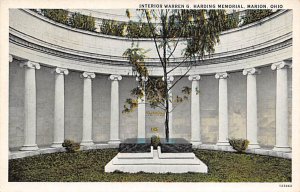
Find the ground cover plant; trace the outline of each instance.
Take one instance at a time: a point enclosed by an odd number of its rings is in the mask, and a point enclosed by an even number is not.
[[[105,165],[118,153],[116,149],[103,149],[99,150],[81,151],[73,153],[66,153],[66,152],[41,155],[19,159],[9,160],[9,181],[12,182],[56,182],[89,182],[87,181],[96,182],[291,182],[291,160],[267,156],[263,156],[252,154],[242,154],[218,151],[200,150],[195,150],[194,152],[198,158],[208,165],[209,170],[208,174],[198,173],[172,174],[173,173],[162,174],[140,173],[135,174],[123,173],[105,173],[104,170]]]

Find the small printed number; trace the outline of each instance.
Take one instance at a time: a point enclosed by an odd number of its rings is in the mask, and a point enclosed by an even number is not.
[[[280,184],[279,187],[292,187],[292,184]]]

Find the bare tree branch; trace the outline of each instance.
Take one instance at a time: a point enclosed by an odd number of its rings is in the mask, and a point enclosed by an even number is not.
[[[172,56],[176,49],[180,39],[182,38],[177,38],[176,42],[173,49],[167,58],[167,60],[169,60],[171,56]]]
[[[185,63],[185,61],[189,58],[185,57],[184,60],[183,60],[176,66],[166,73],[168,74],[175,70],[175,69],[179,67],[184,63]]]
[[[188,70],[182,75],[181,75],[179,79],[178,79],[172,84],[168,90],[168,91],[172,89],[182,78],[186,76],[189,71],[190,71],[193,66],[194,65],[190,65]]]
[[[154,86],[152,87],[156,87],[155,82],[153,82],[153,80],[149,77],[147,82],[149,82]],[[161,98],[163,98],[158,90],[157,93]],[[164,103],[160,101],[159,102],[160,104],[164,106]],[[146,90],[144,90],[145,92],[146,97],[147,95]]]
[[[185,31],[185,26],[186,28],[187,23],[183,23],[185,24],[180,28],[183,30],[180,30],[180,33],[175,44],[173,49],[167,59],[170,60],[168,59],[172,56],[176,49],[179,42],[182,38],[181,37],[184,31]]]
[[[150,24],[150,19],[147,14],[146,11],[147,10],[144,10],[145,12],[146,17],[147,21],[148,24],[151,30],[151,31],[155,45],[159,58],[161,62],[162,68],[163,66],[163,62],[164,64],[162,57],[161,57],[159,49],[157,44],[157,40],[155,32],[155,27],[154,29],[151,23]]]
[[[156,105],[149,103],[146,102],[141,104],[146,104],[144,105],[148,104],[148,105],[157,107],[165,111],[166,109],[158,105]]]

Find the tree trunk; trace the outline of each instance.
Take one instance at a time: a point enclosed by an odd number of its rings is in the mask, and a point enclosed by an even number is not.
[[[169,104],[168,100],[169,98],[167,93],[166,99],[167,97],[166,104],[165,119],[165,130],[166,140],[168,143],[169,139]]]
[[[164,79],[165,93],[165,128],[166,140],[168,143],[169,139],[169,96],[168,85],[167,66],[167,34],[166,21],[167,13],[164,14],[166,15],[162,16],[162,32],[163,54],[163,58],[162,58],[164,63],[163,64]],[[163,14],[163,10],[161,13]]]

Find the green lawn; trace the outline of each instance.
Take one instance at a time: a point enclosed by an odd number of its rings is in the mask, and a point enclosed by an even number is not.
[[[227,152],[203,150],[196,150],[194,151],[198,158],[208,165],[209,170],[209,174],[197,173],[175,174],[161,174],[139,173],[135,174],[121,173],[104,173],[104,167],[117,153],[117,149],[104,149],[98,150],[82,151],[74,153],[62,153],[48,154],[12,160],[9,161],[9,181],[20,181],[24,182],[29,181],[57,181],[66,182],[86,181],[109,182],[291,182],[291,160],[273,157],[248,154],[240,154]]]

